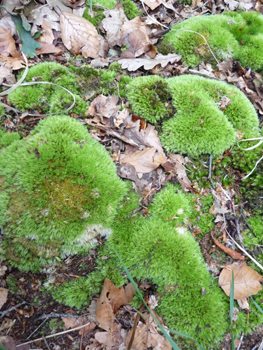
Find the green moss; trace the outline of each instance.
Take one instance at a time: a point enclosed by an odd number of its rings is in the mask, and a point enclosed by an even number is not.
[[[9,146],[12,142],[20,139],[20,138],[19,134],[15,132],[9,133],[6,132],[6,129],[0,129],[0,148]]]
[[[194,66],[202,61],[212,62],[214,65],[215,61],[211,54],[207,45],[202,37],[194,32],[196,32],[204,36],[218,60],[224,60],[231,57],[239,60],[243,66],[249,66],[255,70],[261,70],[263,67],[263,58],[261,54],[261,48],[263,44],[263,17],[257,12],[225,12],[221,15],[205,16],[198,16],[187,20],[174,26],[170,32],[165,36],[165,40],[173,44],[178,53],[182,54],[184,62],[188,65]]]
[[[222,82],[189,75],[185,75],[168,79],[163,79],[157,76],[141,77],[134,79],[127,87],[127,97],[134,113],[155,124],[163,120],[161,138],[161,142],[167,152],[176,152],[183,153],[193,156],[197,156],[201,154],[211,154],[214,156],[221,154],[227,149],[234,144],[237,139],[243,138],[258,137],[259,135],[258,129],[259,125],[258,118],[255,109],[243,93],[235,87]],[[229,103],[221,107],[224,100],[228,99]]]
[[[139,11],[136,5],[133,1],[129,0],[122,0],[122,4],[123,4],[124,11],[129,20],[131,20],[138,16],[141,16],[142,14],[143,13]]]
[[[168,116],[172,113],[172,109],[169,103],[172,97],[168,88],[168,85],[166,80],[158,76],[147,76],[143,77],[139,77],[132,80],[128,86],[126,95],[130,104],[131,104],[134,113],[139,116],[146,119],[152,123],[156,123],[158,121]]]
[[[184,332],[194,337],[207,346],[210,342],[213,346],[217,340],[218,342],[228,327],[227,316],[227,306],[222,299],[223,294],[219,288],[213,285],[197,243],[185,226],[192,211],[192,206],[188,197],[173,185],[169,185],[156,196],[150,208],[149,218],[140,218],[132,224],[132,215],[129,219],[129,226],[125,226],[126,233],[124,241],[124,231],[121,226],[114,228],[114,232],[109,241],[116,249],[134,278],[138,280],[148,279],[154,284],[158,285],[158,294],[160,298],[160,305],[158,310],[163,316],[168,327]],[[208,293],[202,297],[202,286]]]
[[[5,236],[2,244],[3,256],[20,269],[36,271],[42,266],[71,254],[86,252],[90,247],[95,244],[97,235],[104,235],[109,236],[111,232],[111,223],[116,211],[116,207],[126,191],[126,185],[117,177],[115,166],[104,148],[95,142],[80,123],[69,117],[63,116],[53,116],[41,122],[28,139],[14,142],[0,153],[0,175],[4,180],[0,191],[1,205],[0,223],[5,227]]]
[[[4,106],[1,104],[0,105],[0,116],[4,114],[5,112]]]
[[[93,24],[96,27],[100,24],[105,17],[104,14],[104,10],[99,8],[93,8],[94,15],[92,18],[89,14],[90,7],[88,6],[87,6],[84,12],[83,17]],[[116,2],[114,1],[113,1],[114,3]],[[112,7],[113,8],[115,5]]]

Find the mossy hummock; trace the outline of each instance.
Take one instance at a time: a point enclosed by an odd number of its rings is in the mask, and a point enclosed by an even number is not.
[[[0,195],[1,199],[0,226],[4,227],[4,237],[1,247],[3,257],[22,270],[36,271],[46,264],[63,258],[68,255],[85,252],[96,243],[97,236],[109,236],[111,232],[111,223],[115,215],[117,205],[126,193],[126,185],[117,177],[115,165],[104,148],[88,134],[87,130],[77,121],[67,116],[52,116],[40,123],[28,138],[20,141],[15,141],[0,153]]]
[[[259,122],[255,109],[243,93],[235,87],[226,83],[211,79],[190,75],[185,75],[168,79],[155,76],[135,78],[127,87],[127,97],[134,113],[144,118],[154,124],[162,122],[162,131],[160,136],[162,144],[167,152],[179,152],[193,156],[197,156],[201,154],[211,154],[214,156],[221,154],[227,149],[231,147],[237,139],[255,137],[259,137]]]
[[[168,184],[162,191],[155,196],[153,204],[149,207],[149,218],[138,218],[134,223],[132,215],[128,215],[121,223],[114,221],[113,233],[109,240],[109,245],[117,250],[133,277],[137,280],[143,280],[147,279],[158,286],[157,293],[159,301],[158,311],[164,318],[166,325],[170,328],[186,333],[206,345],[211,344],[211,348],[221,339],[228,326],[228,306],[224,301],[224,294],[215,283],[213,284],[197,242],[187,228],[187,223],[192,211],[191,196],[186,195],[174,185]]]
[[[262,53],[263,41],[263,16],[256,12],[234,12],[228,11],[220,15],[202,16],[197,16],[186,20],[172,27],[171,31],[165,35],[165,41],[171,43],[176,51],[183,55],[183,60],[187,65],[194,66],[203,61],[209,62],[213,64],[216,63],[204,39],[205,38],[218,60],[224,60],[228,58],[238,59],[243,66],[248,66],[255,70],[263,70],[263,57]]]

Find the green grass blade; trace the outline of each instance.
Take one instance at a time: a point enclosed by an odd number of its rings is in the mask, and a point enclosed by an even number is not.
[[[138,294],[148,310],[151,314],[158,326],[161,330],[166,338],[172,346],[174,350],[180,350],[180,349],[177,345],[171,338],[169,335],[161,325],[156,318],[149,308],[143,297],[140,292],[132,276],[129,271],[126,267],[122,260],[117,251],[113,248],[121,264],[122,264],[123,268],[132,284]],[[199,346],[201,350],[204,350],[198,342],[193,338],[181,332],[179,332],[172,330],[169,329],[169,332],[173,333],[178,334],[185,337],[195,341],[198,346]]]
[[[230,293],[230,310],[231,328],[231,350],[235,350],[234,340],[233,329],[233,317],[234,299],[234,271],[232,270],[231,288]]]
[[[0,344],[0,350],[7,350],[4,346]]]
[[[263,314],[263,310],[262,309],[253,298],[251,294],[250,295],[250,296],[254,304],[259,311]]]
[[[171,329],[167,329],[170,333],[174,333],[178,335],[182,336],[186,338],[188,338],[194,341],[198,346],[201,350],[204,350],[204,348],[192,337],[182,332],[176,331]]]

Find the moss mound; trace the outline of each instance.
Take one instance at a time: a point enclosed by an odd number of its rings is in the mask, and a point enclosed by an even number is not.
[[[134,278],[138,280],[148,279],[154,284],[158,285],[159,306],[158,310],[164,317],[167,326],[192,336],[206,345],[213,344],[220,339],[228,327],[227,306],[224,301],[223,293],[217,286],[212,284],[211,278],[208,272],[198,245],[191,233],[185,228],[192,211],[191,196],[187,196],[170,183],[166,188],[157,194],[149,210],[150,214],[149,218],[140,218],[133,222],[133,217],[128,215],[121,225],[115,225],[109,241],[110,246],[116,249]],[[202,296],[202,287],[206,290],[206,294]]]
[[[96,243],[96,237],[100,235],[109,236],[111,232],[111,223],[116,211],[116,207],[126,192],[126,185],[117,177],[115,166],[104,148],[92,138],[80,123],[66,116],[53,116],[41,122],[28,138],[23,140],[14,142],[0,153],[0,177],[1,181],[0,190],[0,225],[4,227],[5,234],[1,247],[3,257],[22,270],[37,271],[40,267],[71,254],[85,252]]]
[[[107,71],[96,69],[90,66],[86,66],[76,67],[71,65],[67,67],[61,65],[53,62],[46,62],[37,64],[29,69],[25,82],[30,82],[34,81],[39,82],[41,81],[54,83],[67,89],[75,95],[76,103],[71,112],[84,116],[89,104],[86,100],[90,95],[94,97],[101,93],[106,94],[118,94],[114,80],[118,73],[116,70]],[[16,89],[8,95],[8,100],[17,108],[22,111],[28,110],[35,110],[43,114],[64,114],[66,109],[73,103],[73,97],[63,89],[57,86],[48,84],[37,84],[29,86],[22,86]],[[131,79],[124,75],[118,83],[120,96],[123,96],[124,87]]]
[[[259,125],[258,118],[255,109],[243,93],[235,87],[223,82],[189,75],[185,75],[168,79],[155,76],[135,78],[127,87],[127,98],[132,107],[133,111],[138,115],[155,124],[163,120],[161,138],[162,144],[167,152],[178,152],[187,154],[191,156],[197,156],[201,154],[207,154],[218,155],[223,153],[227,149],[234,144],[237,139],[243,138],[258,137],[259,135],[258,129]]]
[[[204,39],[199,35],[192,32],[196,32],[204,36],[218,60],[224,60],[228,58],[234,58],[239,60],[243,66],[248,66],[255,70],[263,70],[263,64],[262,48],[263,44],[263,16],[256,12],[232,12],[230,11],[220,15],[206,16],[198,16],[187,20],[174,26],[170,32],[165,35],[165,40],[173,45],[176,51],[183,55],[183,60],[187,65],[194,66],[203,61],[216,63]]]

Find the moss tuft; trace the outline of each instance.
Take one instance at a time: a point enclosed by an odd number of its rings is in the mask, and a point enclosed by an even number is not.
[[[220,15],[206,16],[200,16],[194,17],[175,25],[169,33],[165,35],[165,40],[173,45],[175,50],[179,53],[183,55],[183,60],[187,65],[194,66],[203,61],[215,63],[215,61],[211,54],[207,45],[202,37],[194,32],[196,32],[204,36],[218,60],[224,60],[228,58],[234,58],[239,60],[243,66],[249,66],[255,70],[263,70],[263,58],[261,53],[261,49],[263,44],[263,16],[256,12],[232,12],[230,11]]]
[[[133,1],[129,0],[121,0],[123,5],[124,11],[129,20],[131,20],[138,16],[141,16],[142,14],[143,13],[139,11],[136,5]]]
[[[2,244],[3,256],[22,270],[30,270],[35,271],[44,265],[71,254],[80,253],[88,250],[90,246],[95,245],[97,236],[108,236],[111,232],[111,223],[116,211],[116,207],[126,191],[126,185],[117,177],[115,166],[104,148],[95,141],[91,137],[80,123],[66,116],[53,116],[41,122],[33,132],[31,138],[14,142],[0,153],[0,174],[4,181],[0,189],[1,205],[0,223],[5,229],[5,236]]]

